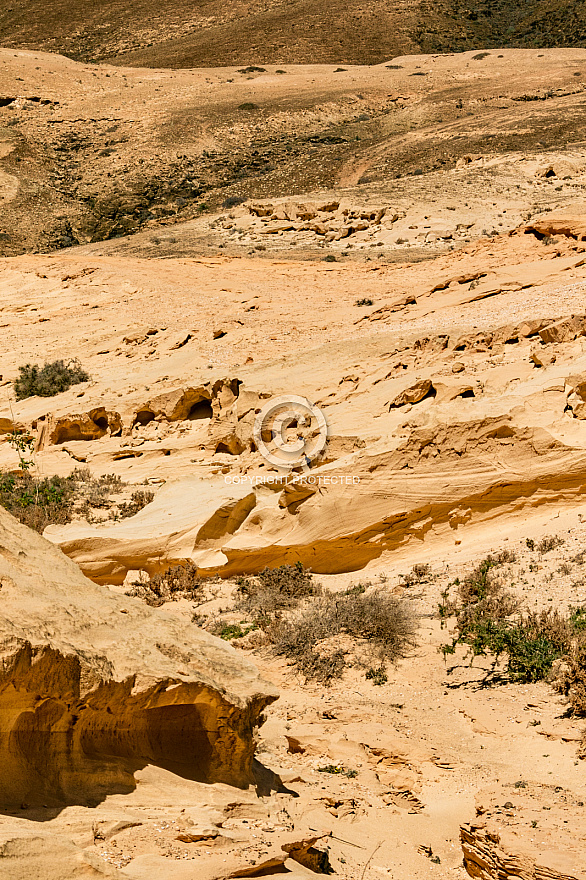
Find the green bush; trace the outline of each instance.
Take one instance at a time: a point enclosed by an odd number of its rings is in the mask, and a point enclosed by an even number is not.
[[[371,667],[366,671],[365,678],[372,681],[374,686],[382,686],[388,682],[388,677],[384,665],[377,668]]]
[[[115,497],[125,489],[126,485],[118,475],[108,474],[93,478],[88,468],[77,468],[67,477],[54,476],[41,478],[34,476],[28,467],[22,468],[17,472],[0,472],[0,505],[6,509],[22,523],[42,533],[47,525],[69,523],[74,515],[81,516],[89,522],[104,522],[104,517],[96,516],[96,511],[107,511],[107,519],[116,519],[132,516],[153,500],[155,494],[149,490],[135,490],[129,502],[117,501]]]
[[[255,624],[240,623],[238,624],[219,624],[211,629],[212,634],[216,635],[222,639],[228,641],[244,637],[253,631],[258,630],[258,626]]]
[[[70,521],[73,508],[73,498],[75,491],[75,483],[72,479],[55,476],[40,479],[33,477],[28,471],[22,471],[17,474],[0,472],[0,504],[22,523],[41,533],[48,524],[63,524]]]
[[[356,778],[358,775],[358,771],[351,769],[347,769],[340,765],[336,765],[330,764],[325,766],[317,768],[317,772],[330,774],[335,775],[343,775],[349,778]]]
[[[76,359],[66,363],[62,360],[57,360],[51,363],[47,363],[41,368],[37,365],[29,364],[19,367],[19,376],[13,383],[17,401],[33,396],[48,397],[54,396],[67,390],[73,385],[90,380],[89,376]]]
[[[457,645],[466,645],[472,658],[492,654],[496,658],[505,657],[506,670],[512,681],[533,682],[546,679],[550,674],[555,661],[574,657],[574,677],[577,682],[581,677],[578,647],[586,634],[586,609],[576,607],[568,617],[550,608],[541,612],[521,612],[517,601],[493,571],[504,563],[512,561],[514,557],[506,551],[498,555],[486,557],[459,585],[457,600],[449,599],[449,588],[442,593],[442,601],[439,607],[440,617],[456,615],[456,633],[451,643],[441,647],[444,656],[455,653]],[[586,682],[586,662],[583,675]]]

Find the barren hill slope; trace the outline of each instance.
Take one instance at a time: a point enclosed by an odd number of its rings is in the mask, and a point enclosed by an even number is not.
[[[209,224],[211,214],[244,200],[341,191],[351,199],[371,203],[437,203],[444,191],[451,199],[498,207],[501,171],[506,168],[506,201],[523,213],[556,206],[581,190],[581,150],[586,134],[582,105],[586,81],[586,49],[508,50],[450,56],[404,56],[386,64],[338,69],[333,65],[201,70],[166,71],[89,65],[42,53],[0,50],[0,253],[8,255],[117,238],[143,229],[153,230],[199,217]],[[549,164],[561,155],[578,164],[547,177]],[[453,172],[466,167],[470,185],[459,188]],[[490,232],[500,221],[490,219],[478,229]]]
[[[175,68],[294,63],[326,63],[375,64],[399,54],[411,52],[446,52],[503,47],[585,47],[586,23],[583,3],[578,0],[528,0],[521,4],[507,0],[418,0],[412,3],[401,0],[358,0],[325,2],[265,0],[224,4],[211,0],[168,2],[112,0],[102,3],[91,0],[73,4],[60,0],[47,5],[39,0],[27,0],[0,10],[0,45],[59,52],[84,62],[108,61],[116,64]]]
[[[168,2],[109,0],[104,3],[88,0],[74,4],[62,0],[48,5],[36,0],[27,0],[17,6],[0,11],[0,45],[60,52],[81,61],[108,61],[116,64],[176,68],[245,65],[263,63],[378,63],[386,58],[417,48],[410,34],[417,17],[417,5],[401,0],[389,4],[376,0],[324,1],[296,0],[293,4],[277,0],[255,0],[251,4],[240,0],[227,4],[212,0]]]

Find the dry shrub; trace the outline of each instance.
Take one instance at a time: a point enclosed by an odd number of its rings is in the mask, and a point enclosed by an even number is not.
[[[92,476],[89,468],[76,468],[71,475],[71,479],[75,482],[77,498],[79,502],[79,512],[91,522],[93,517],[92,510],[98,509],[110,509],[112,505],[111,495],[122,492],[126,485],[117,474],[107,474],[96,477]]]
[[[321,592],[321,587],[313,581],[312,573],[303,567],[302,563],[298,562],[293,565],[282,565],[274,569],[265,568],[260,574],[252,578],[239,578],[237,583],[242,607],[253,616],[262,619],[272,615],[278,611],[295,607],[301,599],[310,596],[318,596]]]
[[[6,509],[22,523],[41,533],[50,524],[66,524],[76,516],[82,516],[89,522],[103,522],[105,517],[96,516],[95,511],[100,510],[108,511],[108,518],[113,519],[132,516],[153,500],[155,494],[149,490],[135,490],[129,502],[119,502],[112,497],[122,492],[127,486],[116,474],[108,474],[93,478],[88,468],[77,468],[67,477],[54,476],[41,478],[34,476],[28,469],[11,472],[0,472],[0,505]]]
[[[571,610],[568,622],[571,629],[571,642],[570,647],[563,659],[552,672],[552,683],[556,689],[568,697],[573,714],[586,717],[586,608],[579,607]]]
[[[409,587],[428,581],[431,576],[431,567],[429,564],[419,563],[414,565],[410,572],[406,575],[401,575],[405,586]]]
[[[493,597],[502,597],[503,589],[501,581],[495,574],[494,569],[501,567],[505,564],[515,562],[516,558],[513,552],[505,550],[495,554],[489,554],[462,582],[459,587],[459,597],[463,606]]]
[[[586,716],[586,643],[581,639],[572,649],[569,655],[554,670],[552,676],[552,683],[556,689],[567,697],[574,715]]]
[[[549,552],[554,549],[564,544],[564,539],[556,535],[552,536],[546,536],[539,541],[536,546],[536,549],[542,554]]]
[[[169,601],[185,598],[192,601],[200,599],[203,582],[197,572],[197,567],[190,563],[186,565],[171,566],[164,573],[151,576],[147,580],[134,582],[126,595],[143,599],[149,606],[158,607]]]
[[[90,522],[103,522],[105,518],[96,516],[94,510],[107,510],[109,519],[116,520],[133,516],[141,510],[154,499],[154,493],[150,490],[137,489],[132,494],[130,502],[117,501],[112,496],[118,495],[126,489],[127,485],[118,475],[110,474],[93,477],[88,468],[76,468],[70,475],[75,484],[77,506],[75,510]]]
[[[137,513],[150,503],[151,503],[154,498],[154,493],[150,490],[137,490],[132,493],[131,502],[123,502],[118,505],[118,515],[123,518],[134,516]]]
[[[345,635],[352,641],[360,641],[370,665],[392,662],[406,655],[408,649],[414,645],[417,626],[416,618],[408,603],[378,590],[368,593],[337,594],[326,592],[312,600],[306,602],[291,617],[278,616],[266,626],[276,653],[289,659],[308,678],[314,678],[326,684],[341,676],[346,666],[346,653],[341,637]],[[320,643],[334,639],[333,650],[326,651]]]
[[[442,601],[438,604],[441,619],[456,615],[460,632],[467,632],[485,618],[496,619],[506,618],[515,612],[519,603],[506,588],[501,576],[494,570],[515,561],[515,554],[506,550],[496,554],[490,554],[469,574],[461,582],[458,578],[441,593]],[[450,597],[450,589],[453,585],[457,587],[457,593],[455,598]]]

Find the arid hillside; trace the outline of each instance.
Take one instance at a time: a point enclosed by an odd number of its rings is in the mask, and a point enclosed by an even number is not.
[[[27,0],[0,10],[0,46],[58,52],[83,62],[102,62],[159,68],[219,67],[236,65],[281,64],[378,64],[397,55],[424,52],[446,53],[489,48],[586,47],[586,19],[581,0],[527,0],[521,4],[508,0],[391,0],[360,0],[319,2],[304,0],[286,3],[281,0],[236,0],[226,5],[214,0],[164,2],[116,0],[85,0],[74,4],[61,0],[49,4],[34,0]]]
[[[471,214],[484,219],[472,234],[502,230],[512,208],[525,217],[563,203],[581,192],[582,145],[586,137],[583,104],[586,81],[586,49],[560,49],[547,52],[508,50],[450,56],[407,56],[378,66],[338,69],[335,65],[167,71],[95,66],[41,53],[1,50],[0,81],[0,253],[46,252],[73,245],[115,239],[144,229],[153,231],[199,217],[207,229],[222,209],[248,200],[335,192],[357,202],[395,206],[427,204],[452,209],[454,200],[467,223]],[[549,172],[549,165],[564,156],[571,166]],[[383,255],[394,257],[387,241]]]

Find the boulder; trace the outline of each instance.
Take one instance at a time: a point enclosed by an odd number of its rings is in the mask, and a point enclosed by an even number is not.
[[[533,233],[540,237],[560,235],[581,241],[586,240],[586,218],[583,214],[579,215],[549,213],[543,217],[534,220],[522,230],[526,233]]]
[[[397,395],[390,405],[391,408],[398,407],[407,404],[413,404],[420,401],[433,391],[433,386],[430,379],[422,379],[417,382]]]
[[[572,341],[578,337],[586,334],[586,315],[574,315],[553,323],[539,331],[539,336],[544,343],[558,343]]]

